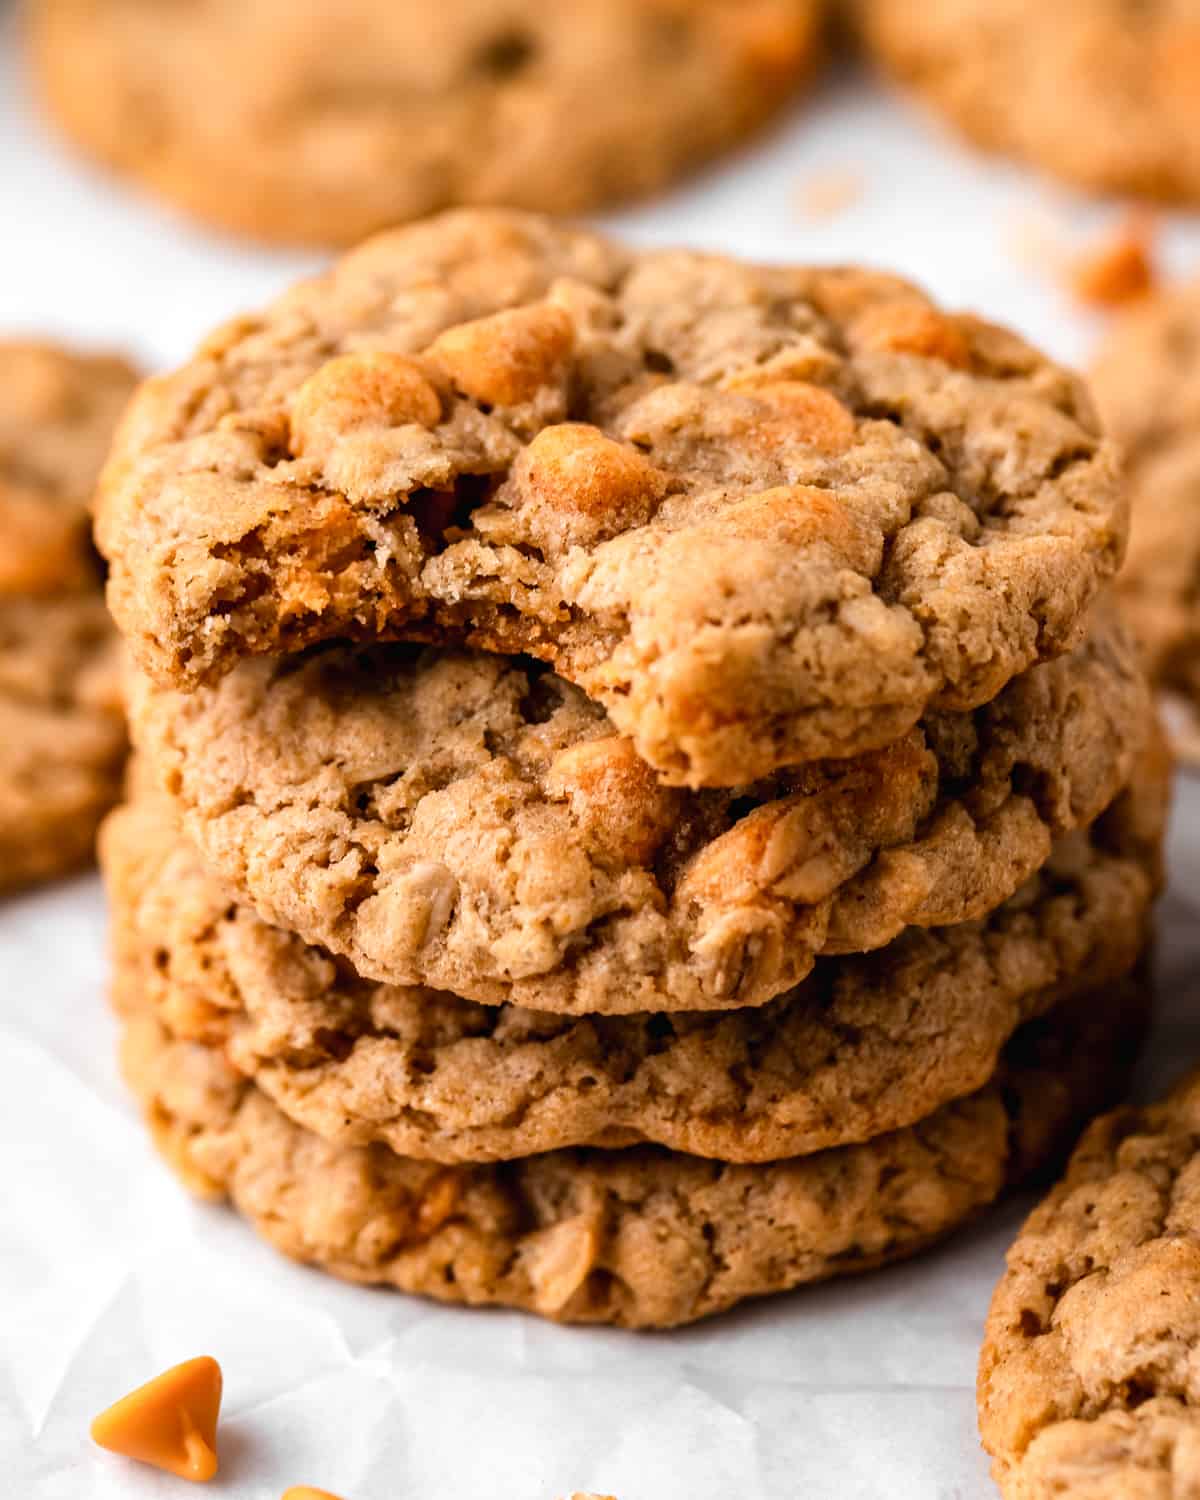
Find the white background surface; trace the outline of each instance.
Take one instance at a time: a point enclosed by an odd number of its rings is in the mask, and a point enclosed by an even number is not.
[[[668,1337],[562,1330],[522,1316],[444,1310],[398,1296],[350,1289],[279,1259],[230,1213],[193,1205],[154,1158],[112,1066],[114,1028],[105,1012],[104,913],[98,881],[90,878],[0,905],[0,1495],[6,1500],[143,1500],[187,1493],[184,1483],[97,1452],[85,1438],[90,1417],[122,1393],[170,1364],[204,1351],[222,1360],[227,1385],[216,1496],[276,1500],[288,1484],[319,1484],[350,1500],[547,1500],[578,1488],[633,1500],[981,1500],[992,1493],[976,1437],[972,1380],[982,1319],[1005,1249],[1027,1204],[1015,1204],[924,1260],[858,1281],[796,1293]],[[1030,228],[1085,240],[1113,218],[1114,206],[1073,204],[1025,174],[976,159],[854,76],[836,78],[764,145],[666,201],[610,221],[640,240],[690,242],[770,259],[859,260],[908,272],[952,305],[970,305],[1014,324],[1065,359],[1086,358],[1097,328],[1074,310],[1046,266],[1029,264]],[[260,301],[315,260],[262,253],[190,230],[66,157],[33,117],[13,54],[12,26],[0,24],[0,336],[20,330],[130,348],[152,366],[180,359],[213,322]],[[1179,788],[1162,960],[1162,1019],[1140,1079],[1142,1093],[1200,1057],[1200,783]],[[806,180],[843,169],[862,176],[865,191],[849,210],[827,221],[806,221],[797,204]],[[1175,269],[1200,268],[1200,223],[1179,218],[1164,226],[1165,257]]]

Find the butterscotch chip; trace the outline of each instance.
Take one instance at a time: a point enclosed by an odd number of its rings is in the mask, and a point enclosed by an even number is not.
[[[1097,1500],[1189,1496],[1200,1486],[1196,1352],[1200,1339],[1200,1079],[1192,1072],[1161,1102],[1144,1109],[1124,1109],[1096,1122],[1082,1138],[1063,1179],[1026,1223],[1008,1255],[1007,1269],[993,1297],[980,1363],[978,1393],[981,1433],[1003,1496],[1023,1500],[1070,1494]]]
[[[196,1482],[211,1480],[218,1471],[216,1437],[223,1382],[219,1364],[205,1355],[173,1367],[121,1399],[95,1419],[91,1427],[92,1440],[106,1449]]]
[[[687,1323],[751,1297],[877,1266],[916,1252],[981,1212],[1002,1190],[1060,1151],[1083,1116],[1104,1104],[1128,1069],[1145,1016],[1145,988],[1136,982],[1110,986],[1018,1032],[990,1084],[911,1127],[864,1143],[766,1165],[729,1165],[656,1149],[557,1151],[499,1165],[450,1168],[397,1156],[384,1147],[337,1147],[295,1125],[210,1047],[176,1040],[145,1012],[129,1019],[124,1046],[124,1069],[171,1164],[217,1187],[281,1251],[353,1281],[385,1284],[447,1302],[523,1307],[557,1320],[648,1327]],[[431,1230],[424,1227],[421,1206],[449,1172],[459,1184],[454,1213]]]
[[[599,707],[550,672],[492,655],[393,647],[324,650],[301,660],[248,660],[212,686],[188,694],[139,681],[132,690],[135,735],[198,848],[237,893],[264,917],[344,957],[366,978],[571,1014],[698,1010],[762,1004],[804,978],[819,953],[866,951],[890,942],[905,926],[938,927],[986,916],[1044,863],[1056,837],[1094,821],[1127,781],[1150,728],[1149,693],[1124,630],[1106,606],[1081,648],[1018,677],[994,702],[971,713],[931,713],[893,745],[850,760],[816,763],[731,789],[690,793],[659,783]]]
[[[118,688],[117,639],[103,602],[99,570],[90,539],[90,493],[121,409],[136,383],[132,369],[117,358],[76,354],[45,344],[0,343],[0,892],[67,871],[90,859],[97,824],[118,796],[126,739]]]
[[[1150,674],[1166,693],[1178,700],[1184,724],[1195,723],[1200,705],[1200,283],[1193,282],[1161,292],[1121,315],[1101,349],[1092,371],[1097,398],[1126,450],[1134,510],[1129,558],[1120,579],[1121,598],[1144,649]],[[1196,759],[1197,740],[1185,731],[1177,738],[1180,753]]]
[[[620,1147],[646,1142],[726,1161],[761,1162],[852,1143],[907,1125],[985,1084],[1014,1030],[1064,1001],[1126,975],[1143,944],[1157,879],[1164,805],[1162,773],[1148,764],[1141,781],[1090,830],[1062,838],[1044,868],[988,919],[929,932],[913,928],[868,959],[824,959],[804,984],[760,1010],[571,1018],[510,1006],[486,1007],[429,989],[376,984],[236,905],[172,827],[163,800],[147,794],[112,815],[102,838],[102,856],[113,914],[116,1006],[126,1015],[151,1009],[175,1035],[216,1047],[292,1120],[337,1145],[385,1144],[402,1155],[451,1162],[503,1159],[576,1145]],[[594,1226],[583,1218],[539,1241],[546,1302],[565,1304],[576,1289]],[[429,1228],[456,1213],[453,1173],[423,1199]]]
[[[954,0],[920,7],[907,0],[853,0],[852,9],[869,49],[892,75],[979,145],[1014,155],[1085,188],[1191,201],[1200,200],[1200,19],[1191,3],[1159,0],[1132,8],[1123,0],[1059,0],[1047,6],[1036,0]]]
[[[929,707],[968,709],[993,698],[1015,674],[1077,645],[1088,605],[1122,558],[1127,513],[1115,466],[1079,382],[1002,329],[939,309],[913,287],[880,273],[757,266],[690,252],[629,252],[601,238],[518,213],[458,212],[376,238],[263,312],[218,332],[181,371],[147,384],[126,423],[101,489],[98,538],[113,567],[109,600],[141,666],[163,685],[210,683],[247,656],[287,654],[329,640],[419,639],[537,657],[598,702],[665,782],[732,787],[806,760],[863,753],[902,738]],[[374,377],[347,393],[346,376],[374,359],[417,371],[390,413]]]
[[[178,16],[131,0],[35,0],[27,26],[33,69],[54,122],[81,148],[203,221],[268,240],[335,244],[453,204],[501,204],[571,214],[652,191],[737,143],[777,113],[816,69],[827,0],[487,0],[394,4],[381,0],[307,0],[302,10],[284,0],[183,8]]]

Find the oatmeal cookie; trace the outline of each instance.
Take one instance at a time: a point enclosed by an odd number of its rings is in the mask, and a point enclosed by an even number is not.
[[[119,696],[117,637],[104,605],[97,561],[90,539],[89,498],[114,426],[137,378],[127,364],[113,357],[81,355],[44,344],[0,342],[0,892],[66,872],[90,859],[97,824],[118,796],[127,740]]]
[[[539,657],[597,701],[667,782],[732,787],[804,760],[861,753],[901,738],[929,707],[964,710],[991,700],[1014,675],[1079,643],[1087,605],[1123,556],[1127,508],[1113,452],[1102,439],[1082,385],[1013,335],[970,316],[945,314],[911,286],[875,272],[758,267],[711,255],[656,251],[638,254],[536,217],[483,211],[453,213],[373,240],[265,310],[221,329],[182,370],[146,385],[125,422],[98,499],[98,539],[112,566],[110,603],[141,665],[159,681],[193,687],[251,655],[288,653],[328,639],[421,639]]]
[[[1104,344],[1093,367],[1094,390],[1115,435],[1126,445],[1134,511],[1129,553],[1119,584],[1126,611],[1145,649],[1150,674],[1179,705],[1191,732],[1180,735],[1178,748],[1191,759],[1200,759],[1200,281],[1166,290],[1123,315]]]
[[[1027,1222],[1012,1248],[989,1315],[979,1374],[980,1427],[1002,1493],[1011,1500],[1042,1500],[1069,1495],[1074,1500],[1181,1500],[1200,1491],[1200,1377],[1196,1352],[1200,1344],[1200,1075],[1191,1074],[1162,1102],[1144,1109],[1125,1109],[1096,1122],[1084,1136],[1061,1182]]]
[[[868,46],[883,66],[978,144],[1018,156],[1055,175],[1093,190],[1140,194],[1173,200],[1200,201],[1200,14],[1192,0],[1057,0],[1049,5],[1033,0],[939,0],[936,4],[913,5],[910,0],[850,0]]]
[[[346,958],[363,977],[401,984],[425,984],[489,1004],[507,1001],[564,1014],[709,1009],[761,1004],[805,977],[817,955],[877,949],[908,926],[939,927],[987,915],[1045,862],[1055,837],[1095,820],[1128,780],[1153,720],[1148,689],[1120,621],[1105,607],[1081,647],[1014,680],[995,701],[971,713],[932,712],[896,743],[851,760],[812,764],[735,789],[689,792],[661,785],[600,709],[562,679],[520,660],[408,646],[326,649],[302,658],[248,660],[212,686],[188,694],[139,681],[130,694],[135,737],[203,856],[262,917]]]
[[[262,0],[233,5],[207,0],[171,7],[138,0],[30,0],[28,29],[33,66],[51,117],[79,147],[204,222],[268,241],[348,244],[379,228],[457,204],[503,204],[555,212],[575,212],[652,191],[741,141],[780,109],[812,72],[818,56],[826,0],[439,0],[433,4],[370,0]]]

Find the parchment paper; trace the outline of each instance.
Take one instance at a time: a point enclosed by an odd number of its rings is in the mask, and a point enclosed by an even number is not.
[[[799,1293],[666,1337],[558,1329],[523,1316],[450,1311],[394,1295],[350,1289],[279,1259],[229,1212],[193,1205],[155,1158],[114,1073],[114,1027],[105,1011],[104,912],[98,881],[90,877],[0,905],[0,1495],[18,1500],[141,1500],[185,1493],[183,1483],[97,1452],[85,1437],[92,1415],[168,1364],[207,1351],[222,1360],[227,1380],[217,1495],[275,1500],[289,1484],[317,1484],[352,1500],[542,1500],[584,1489],[629,1500],[981,1500],[992,1492],[976,1437],[972,1383],[981,1323],[1003,1254],[1028,1203],[1013,1203],[939,1252],[885,1274]],[[1072,203],[1023,172],[985,162],[948,142],[914,114],[847,73],[764,144],[664,202],[610,221],[644,242],[692,242],[773,259],[859,260],[907,271],[953,305],[971,305],[1016,325],[1066,359],[1084,358],[1096,332],[1062,294],[1042,240],[1107,225],[1114,206]],[[83,168],[60,151],[33,116],[18,74],[11,23],[0,32],[0,336],[19,329],[132,348],[152,366],[179,359],[213,323],[270,295],[316,258],[267,254],[200,234]],[[1180,787],[1172,843],[1173,883],[1162,911],[1162,1017],[1140,1079],[1143,1093],[1200,1058],[1200,783]],[[863,195],[836,218],[806,221],[798,203],[812,179],[847,172],[863,179]],[[1200,267],[1200,225],[1179,217],[1164,226],[1164,249],[1176,268]]]

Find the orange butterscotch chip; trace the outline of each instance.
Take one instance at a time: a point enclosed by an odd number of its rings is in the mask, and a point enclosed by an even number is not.
[[[560,307],[544,302],[535,306],[507,310],[446,329],[431,345],[426,356],[449,376],[456,388],[475,401],[498,407],[523,404],[560,376],[574,343],[574,325],[569,315]]]
[[[100,1447],[193,1481],[208,1481],[217,1474],[216,1432],[222,1392],[222,1373],[215,1359],[205,1356],[180,1363],[125,1396],[93,1421],[90,1435]]]
[[[293,1486],[284,1493],[281,1500],[340,1500],[340,1498],[328,1491],[307,1486]]]
[[[958,368],[968,368],[971,357],[969,343],[955,320],[920,300],[898,298],[877,303],[869,307],[855,319],[849,330],[849,342],[854,350],[861,352],[912,354],[939,361]]]
[[[726,507],[711,525],[723,538],[748,540],[777,540],[795,548],[825,545],[843,562],[865,573],[874,573],[883,539],[877,529],[857,517],[836,495],[814,486],[779,486],[749,496]]]
[[[295,396],[291,418],[291,449],[297,456],[321,459],[339,438],[358,429],[373,427],[384,428],[412,424],[435,427],[441,418],[441,401],[436,389],[415,361],[398,353],[370,352],[344,355],[328,361],[301,386]]]
[[[776,380],[752,386],[746,392],[766,405],[782,419],[771,422],[770,430],[781,438],[802,441],[822,452],[831,454],[845,451],[853,442],[856,429],[855,418],[848,408],[831,393],[821,387],[800,381]]]
[[[586,839],[603,853],[638,864],[647,863],[662,845],[676,819],[678,794],[660,785],[652,769],[637,754],[630,741],[615,735],[574,745],[558,753],[550,765],[547,781],[552,794],[566,797]]]
[[[591,543],[645,523],[654,515],[669,486],[668,477],[635,449],[610,438],[595,427],[582,423],[564,423],[544,428],[525,449],[514,467],[513,479],[524,502],[530,506],[539,539],[559,547]]]

